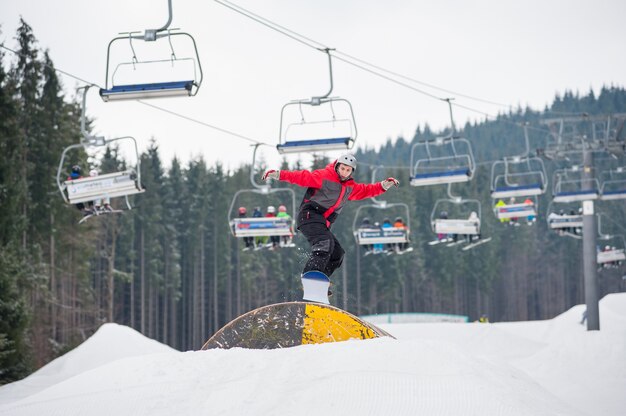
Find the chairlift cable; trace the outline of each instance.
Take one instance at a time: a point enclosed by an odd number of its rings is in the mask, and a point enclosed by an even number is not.
[[[349,60],[357,61],[376,69],[410,81],[416,83],[469,99],[508,108],[512,106],[456,92],[429,84],[370,63],[364,60],[355,57],[341,51],[335,50],[333,56],[337,59],[394,83],[437,100],[444,100],[443,98],[414,87],[373,70],[365,67]],[[269,28],[303,44],[310,47],[324,52],[328,47],[321,43],[287,28],[231,2],[227,0],[214,0],[219,4],[224,6]],[[476,112],[490,118],[496,118],[496,117],[482,111],[455,103],[452,104],[471,111]],[[533,128],[542,132],[549,132],[549,130]],[[350,59],[343,58],[337,55],[343,55]],[[504,120],[509,123],[517,123],[506,120]]]
[[[250,142],[256,144],[271,146],[270,144],[245,136],[223,128],[213,125],[173,111],[150,103],[145,102],[141,100],[135,100],[142,104],[147,106],[175,116],[195,123],[239,138]]]
[[[184,119],[213,129],[239,138],[256,144],[267,145],[269,146],[269,144],[219,127],[175,112],[153,104],[147,103],[141,100],[135,100],[139,103]],[[101,88],[98,84],[81,78],[66,71],[60,69],[54,66],[42,63],[45,66],[64,75],[84,83],[87,86]],[[6,49],[19,57],[20,53],[0,43],[0,48]]]
[[[100,87],[98,84],[88,81],[60,69],[51,65],[46,64],[42,62],[40,63],[52,70],[60,73],[77,80],[86,84],[90,86]],[[0,48],[2,48],[13,53],[14,54],[18,56],[23,55],[16,51],[0,43]]]
[[[488,104],[509,108],[512,106],[509,105],[464,94],[437,86],[396,72],[379,66],[337,50],[336,53],[346,56],[350,59],[361,63],[381,71],[386,72],[400,78],[434,89],[439,90],[446,93],[476,101],[482,102]]]
[[[384,79],[424,95],[437,100],[444,101],[444,99],[440,97],[417,88],[410,85],[401,81],[393,79],[393,78],[380,73],[353,62],[346,59],[338,56],[334,54],[335,58],[348,64],[356,67],[362,70],[370,73]]]
[[[232,10],[271,29],[288,37],[311,48],[322,51],[329,48],[328,47],[312,39],[308,38],[256,14],[238,5],[226,0],[214,0],[219,4]]]

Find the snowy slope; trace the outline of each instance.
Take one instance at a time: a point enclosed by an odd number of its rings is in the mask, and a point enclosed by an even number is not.
[[[342,415],[385,414],[416,415],[622,415],[626,400],[626,294],[609,295],[601,301],[601,332],[588,332],[578,323],[584,307],[579,305],[552,320],[535,322],[491,324],[394,324],[383,327],[398,338],[304,346],[279,350],[215,350],[180,353],[163,346],[147,345],[144,337],[127,328],[107,324],[85,343],[22,381],[0,388],[0,415],[99,415],[122,414],[145,415],[197,414],[214,415]],[[112,345],[146,346],[141,356],[132,348],[96,362],[96,356]],[[34,390],[29,379],[39,381]]]
[[[132,357],[147,354],[177,351],[170,347],[148,338],[131,328],[115,324],[104,324],[94,334],[77,348],[54,360],[26,378],[18,382],[0,388],[0,404],[32,395],[44,389],[89,370],[122,358]]]

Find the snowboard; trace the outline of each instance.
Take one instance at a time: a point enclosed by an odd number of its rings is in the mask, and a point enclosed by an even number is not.
[[[330,304],[328,297],[328,292],[330,283],[330,279],[323,273],[319,271],[309,271],[301,275],[303,290],[303,300],[317,302],[325,304]]]

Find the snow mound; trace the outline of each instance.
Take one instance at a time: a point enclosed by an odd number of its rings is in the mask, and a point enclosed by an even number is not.
[[[0,405],[29,396],[58,383],[92,369],[120,359],[149,354],[177,351],[168,346],[146,337],[132,328],[112,323],[108,323],[101,326],[91,337],[74,349],[52,361],[34,373],[22,380],[0,388]]]
[[[578,305],[551,320],[492,324],[391,324],[384,327],[398,339],[387,338],[301,346],[277,350],[221,349],[181,353],[145,338],[128,328],[107,325],[81,346],[45,367],[25,380],[0,388],[0,414],[12,416],[127,414],[153,416],[177,414],[264,415],[297,414],[301,415],[428,414],[443,415],[581,416],[586,415],[621,416],[626,405],[626,324],[626,293],[606,296],[600,303],[601,331],[589,331],[579,322],[585,305]],[[6,398],[16,389],[22,393],[19,397]],[[127,345],[127,350],[114,351],[120,345]],[[41,384],[33,389],[33,379]]]

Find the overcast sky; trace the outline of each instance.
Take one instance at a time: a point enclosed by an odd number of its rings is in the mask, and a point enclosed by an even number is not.
[[[461,94],[511,106],[528,105],[540,110],[566,88],[585,93],[592,87],[596,92],[604,85],[626,86],[626,56],[624,52],[626,3],[622,0],[526,1],[306,0],[239,0],[235,3],[279,24],[337,50],[451,92],[413,85],[437,97],[457,97],[455,102],[494,115],[507,108],[463,98]],[[271,145],[277,144],[281,106],[289,101],[324,94],[328,89],[327,56],[211,1],[173,0],[173,28],[179,28],[195,36],[205,76],[197,97],[150,100],[152,104]],[[14,35],[21,15],[32,27],[41,48],[48,48],[56,67],[101,86],[105,81],[107,43],[120,32],[160,27],[167,21],[167,0],[98,1],[72,0],[0,0],[1,41],[14,48]],[[175,154],[184,161],[200,155],[211,163],[218,160],[232,168],[251,160],[252,153],[249,142],[135,102],[102,103],[95,88],[88,95],[88,114],[96,119],[96,132],[109,138],[132,134],[144,150],[152,136],[156,138],[167,165]],[[335,59],[333,95],[348,99],[353,106],[358,130],[357,146],[377,147],[389,138],[411,137],[417,126],[427,123],[439,130],[450,123],[446,103],[397,85]],[[454,113],[457,125],[482,116],[457,108]],[[266,146],[261,154],[271,164],[280,163],[277,151]],[[69,95],[81,82],[61,76]],[[290,155],[288,161],[296,161],[298,155]]]

